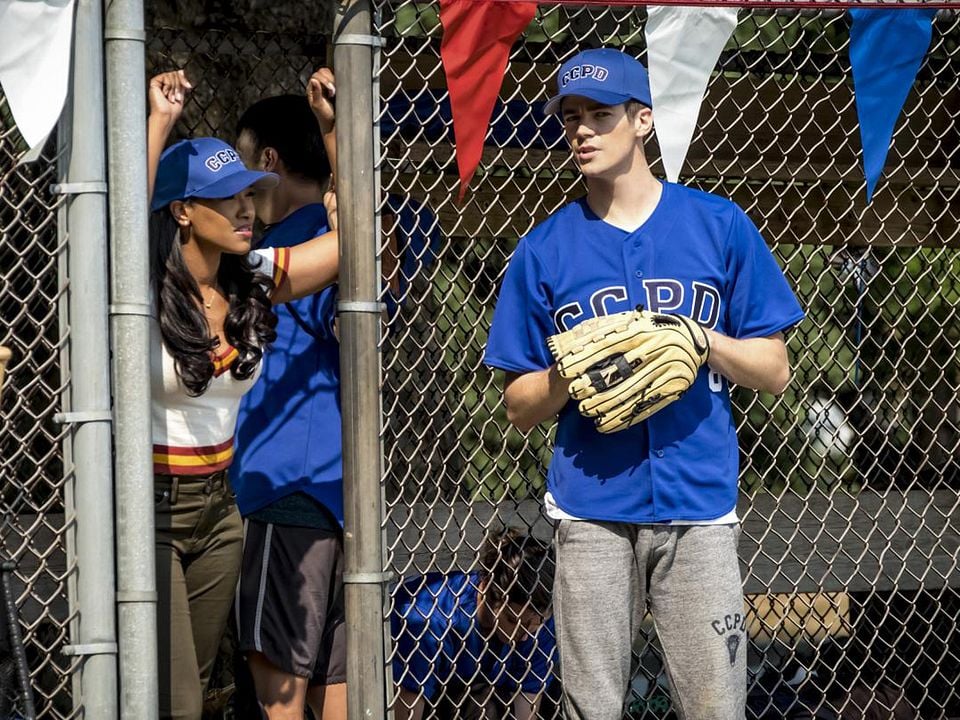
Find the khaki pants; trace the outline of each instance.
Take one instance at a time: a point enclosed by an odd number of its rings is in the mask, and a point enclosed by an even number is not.
[[[157,567],[160,718],[164,720],[200,720],[204,694],[231,607],[237,583],[242,553],[242,522],[224,471],[208,476],[155,476],[156,512],[156,553]]]

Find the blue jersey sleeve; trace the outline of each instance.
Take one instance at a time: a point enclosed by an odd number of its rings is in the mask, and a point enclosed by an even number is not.
[[[727,327],[731,336],[739,339],[769,336],[789,328],[803,319],[804,314],[780,267],[756,227],[743,211],[737,208],[732,222],[728,239],[728,265],[731,282],[727,307]]]
[[[310,296],[290,301],[284,305],[296,322],[313,337],[322,341],[336,341],[335,329],[336,307],[338,292],[338,286],[334,284]]]
[[[552,617],[543,624],[534,637],[518,644],[515,652],[511,658],[509,673],[512,677],[514,688],[518,684],[524,693],[537,694],[545,690],[553,675],[556,658],[556,646],[554,622]]]
[[[434,213],[424,205],[407,196],[389,194],[382,213],[392,215],[394,219],[390,227],[395,235],[400,258],[399,269],[400,291],[397,299],[398,303],[405,298],[409,285],[415,277],[431,266],[440,250],[442,243],[439,223]]]
[[[549,279],[542,264],[532,251],[525,240],[521,240],[508,266],[496,305],[485,352],[484,361],[489,366],[513,372],[524,373],[546,369],[554,363],[546,344],[547,338],[556,332],[552,317],[548,288]]]
[[[395,645],[394,649],[393,668],[394,681],[403,688],[415,692],[420,691],[428,698],[433,697],[439,684],[433,667],[441,661],[442,649],[442,639],[431,629],[429,620],[415,602],[391,614],[391,628]]]
[[[285,257],[289,257],[289,248],[324,234],[329,231],[325,207],[321,204],[317,203],[304,206],[268,230],[262,239],[262,248],[254,252],[264,253],[273,248],[285,253]],[[327,341],[335,339],[333,324],[336,312],[337,285],[333,284],[315,294],[287,302],[283,307],[287,310],[300,327],[318,340]]]
[[[319,334],[326,339],[336,339],[335,332],[336,307],[338,296],[338,287],[335,283],[314,296],[313,321]]]

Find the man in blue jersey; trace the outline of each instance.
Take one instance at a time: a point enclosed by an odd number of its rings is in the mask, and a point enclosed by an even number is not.
[[[775,394],[782,392],[791,377],[783,333],[803,318],[802,310],[757,229],[739,208],[726,199],[656,180],[647,164],[643,142],[653,128],[653,114],[646,68],[630,56],[610,49],[584,51],[564,64],[558,72],[558,91],[545,110],[559,113],[577,166],[586,180],[587,196],[563,207],[520,240],[504,278],[491,328],[484,362],[505,372],[504,399],[509,420],[522,431],[559,417],[544,506],[556,523],[557,576],[555,605],[565,707],[569,719],[621,720],[631,673],[631,648],[649,603],[659,637],[678,715],[686,720],[732,720],[745,717],[747,636],[737,550],[738,449],[729,396],[729,383]],[[590,318],[634,309],[638,304],[653,312],[683,314],[703,326],[710,341],[709,358],[687,393],[645,421],[613,434],[601,434],[569,399],[569,381],[560,377],[545,340]]]
[[[244,557],[237,597],[238,648],[246,655],[259,703],[269,720],[302,719],[307,704],[318,720],[346,718],[342,524],[343,518],[339,343],[336,328],[337,284],[318,294],[274,308],[278,317],[277,338],[264,356],[261,378],[241,404],[231,479],[245,523]],[[236,148],[249,167],[269,168],[281,178],[277,187],[254,196],[257,217],[266,227],[261,247],[289,247],[322,233],[332,224],[321,201],[335,171],[335,80],[332,71],[322,67],[308,81],[306,98],[290,94],[268,98],[252,105],[239,120]],[[434,215],[410,198],[389,196],[382,215],[391,235],[381,259],[388,306],[397,307],[390,293],[404,293],[406,281],[431,262],[441,239]]]
[[[511,527],[488,537],[480,554],[480,570],[469,573],[434,573],[405,580],[393,591],[393,608],[390,617],[394,645],[393,674],[399,690],[394,707],[397,720],[421,720],[426,707],[436,707],[443,700],[450,703],[463,720],[494,720],[505,706],[516,720],[530,720],[537,716],[543,696],[553,676],[555,641],[551,612],[554,563],[547,545]]]
[[[262,375],[241,406],[231,480],[245,524],[244,556],[237,598],[238,647],[246,655],[260,706],[269,720],[302,719],[308,703],[318,720],[346,718],[346,658],[342,576],[343,566],[342,524],[343,520],[339,346],[334,330],[337,289],[336,284],[315,295],[277,307],[277,340],[264,355]],[[251,167],[269,168],[281,177],[275,189],[255,195],[257,217],[266,227],[261,247],[289,247],[326,231],[332,223],[321,202],[331,177],[334,154],[333,74],[321,68],[310,79],[307,96],[287,95],[268,98],[253,105],[240,117],[237,150]]]

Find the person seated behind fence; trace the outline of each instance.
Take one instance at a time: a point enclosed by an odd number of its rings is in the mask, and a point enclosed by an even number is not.
[[[149,85],[148,152],[148,185],[151,198],[150,236],[153,315],[150,345],[153,457],[155,476],[160,718],[201,719],[202,700],[229,613],[240,570],[243,525],[226,474],[233,455],[233,437],[241,398],[257,381],[265,348],[276,338],[277,319],[271,305],[316,293],[337,279],[339,247],[335,230],[290,248],[251,249],[255,188],[277,184],[276,174],[247,170],[234,148],[212,137],[183,140],[160,154],[181,113],[190,85],[180,71],[155,76]],[[335,227],[336,203],[332,193],[325,200],[331,227]]]
[[[815,716],[816,720],[914,720],[919,716],[895,678],[889,675],[888,661],[890,649],[885,646],[872,648],[860,642],[839,642],[831,639],[817,651],[818,662],[813,671],[816,684],[824,689],[825,701],[818,709]]]
[[[911,704],[903,695],[903,691],[882,681],[878,687],[872,688],[862,684],[853,688],[839,715],[839,720],[915,720],[918,716]]]
[[[551,614],[554,565],[552,553],[546,544],[512,527],[488,536],[480,553],[480,569],[474,572],[434,573],[405,580],[394,589],[391,628],[394,641],[393,674],[399,690],[394,706],[397,720],[421,720],[427,707],[435,707],[443,698],[454,704],[461,718],[494,718],[502,704],[511,704],[514,718],[525,720],[536,717],[543,695],[552,679],[556,661],[554,624]]]

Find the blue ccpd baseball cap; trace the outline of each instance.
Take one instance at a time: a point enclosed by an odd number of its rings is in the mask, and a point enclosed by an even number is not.
[[[168,205],[173,201],[191,198],[217,199],[230,197],[253,185],[260,187],[274,187],[279,181],[279,176],[273,173],[247,170],[236,151],[228,144],[215,138],[205,137],[178,142],[166,149],[160,159],[151,207],[155,211]]]
[[[559,112],[563,98],[570,96],[582,96],[606,105],[618,105],[632,99],[652,108],[652,103],[647,70],[638,60],[617,50],[605,48],[583,51],[564,63],[560,68],[557,75],[558,94],[546,103],[544,113],[548,115]]]

